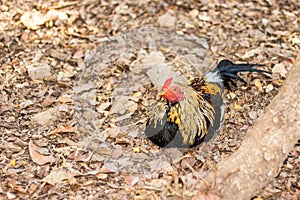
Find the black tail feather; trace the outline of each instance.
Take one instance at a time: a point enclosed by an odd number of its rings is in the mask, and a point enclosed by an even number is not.
[[[259,66],[266,66],[263,64],[235,64],[232,62],[228,60],[221,60],[215,70],[219,72],[222,79],[223,79],[224,85],[226,87],[229,89],[230,89],[229,83],[234,83],[233,80],[235,79],[240,81],[244,83],[246,83],[246,81],[236,74],[239,72],[250,72],[267,73],[271,74],[273,72],[257,69],[252,67]]]
[[[239,76],[235,74],[229,72],[225,72],[224,71],[223,76],[226,76],[228,78],[236,79],[246,84],[246,81]]]

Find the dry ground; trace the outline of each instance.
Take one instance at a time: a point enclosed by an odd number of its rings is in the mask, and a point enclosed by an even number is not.
[[[1,135],[0,150],[0,199],[156,199],[161,196],[172,199],[181,199],[200,198],[203,194],[193,190],[193,185],[198,182],[197,174],[225,158],[238,148],[248,127],[254,124],[256,119],[277,93],[299,52],[300,38],[300,1],[228,1],[191,1],[187,3],[183,1],[160,1],[156,0],[128,1],[11,1],[1,0],[0,5],[0,131]],[[86,141],[81,132],[73,128],[77,124],[72,96],[73,90],[82,74],[81,68],[87,62],[90,50],[96,49],[98,53],[103,46],[110,48],[107,39],[143,26],[162,27],[182,35],[193,34],[202,39],[205,57],[203,62],[212,67],[216,61],[225,58],[240,62],[265,63],[265,68],[274,72],[271,77],[254,74],[242,75],[249,84],[226,94],[229,99],[225,123],[224,133],[209,147],[200,147],[187,152],[173,151],[179,159],[170,163],[158,156],[164,151],[154,146],[143,135],[143,130],[149,108],[155,101],[157,89],[153,87],[148,77],[136,72],[134,66],[153,59],[148,51],[142,53],[139,49],[124,49],[121,61],[115,60],[99,72],[97,94],[94,103],[99,119],[99,132],[104,133],[105,138],[98,138],[99,143],[85,144],[86,149],[82,147],[82,141]],[[277,177],[257,194],[257,199],[297,199],[300,195],[300,159],[300,147],[298,143],[285,161]],[[120,94],[133,98],[128,117],[121,120],[118,115],[109,115],[109,110],[115,107],[115,97]],[[167,51],[161,51],[165,53],[156,57],[172,63],[177,56]],[[195,74],[192,70],[180,71],[180,66],[174,67],[188,78]],[[138,86],[130,85],[128,92],[124,84],[138,82]],[[107,162],[107,157],[113,158],[114,162]],[[135,163],[142,158],[145,163]]]

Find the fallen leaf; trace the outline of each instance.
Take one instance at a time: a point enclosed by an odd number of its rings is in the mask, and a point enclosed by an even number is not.
[[[45,64],[41,66],[34,66],[28,65],[26,66],[27,68],[28,75],[31,79],[36,80],[42,80],[46,78],[51,78],[51,69],[49,65],[47,64]]]
[[[82,151],[81,151],[75,155],[74,160],[77,161],[81,161],[85,162],[89,161],[92,157],[93,155],[92,151],[86,151],[88,152]]]
[[[131,97],[127,96],[121,96],[119,95],[115,97],[115,100],[110,111],[111,115],[112,114],[116,113],[125,114],[127,110],[128,111],[131,113],[133,113],[137,108],[137,103],[131,100]]]
[[[162,159],[162,157],[158,158],[160,159],[153,160],[149,162],[149,165],[151,169],[151,171],[155,171],[157,170],[164,169],[168,171],[172,171],[173,169],[171,165],[168,161]]]
[[[22,194],[27,194],[27,190],[22,187],[18,185],[17,184],[14,188],[16,191]]]
[[[115,127],[111,128],[107,128],[104,132],[105,133],[107,137],[112,137],[113,138],[117,137],[120,133],[121,132],[121,128],[119,127]]]
[[[270,84],[266,86],[266,91],[267,93],[273,90],[273,86],[274,85]]]
[[[45,24],[47,22],[55,21],[62,22],[67,20],[68,19],[68,15],[64,12],[59,11],[55,10],[49,10],[46,14],[42,14],[42,13],[36,10],[31,10],[33,11],[28,11],[24,13],[23,14],[20,19],[24,26],[26,26],[28,29],[35,30],[39,29],[41,25]]]
[[[13,109],[15,107],[11,104],[7,105],[0,105],[0,113],[8,111]]]
[[[74,176],[72,173],[65,171],[67,170],[56,168],[54,168],[43,180],[43,181],[49,183],[47,184],[55,185],[60,183],[64,180],[68,180],[69,184],[71,182],[73,182]]]
[[[58,100],[59,102],[64,103],[72,103],[73,101],[71,97],[71,95],[65,95],[61,96]]]
[[[261,93],[263,91],[261,81],[259,79],[255,79],[254,81],[255,85],[258,89]]]
[[[130,186],[134,186],[137,182],[138,184],[139,179],[140,181],[139,177],[134,177],[131,181]]]
[[[164,14],[158,17],[158,22],[161,28],[162,27],[170,27],[168,28],[174,27],[175,23],[176,17],[174,17],[172,12],[169,11]]]
[[[16,164],[16,160],[14,159],[9,162],[10,166],[14,167]]]
[[[199,12],[199,10],[195,9],[192,10],[188,13],[194,18],[196,18],[198,16]]]
[[[40,147],[36,146],[33,142],[34,141],[30,140],[29,145],[29,153],[33,162],[39,165],[43,165],[47,163],[51,163],[55,162],[55,158],[51,155],[50,156],[46,156],[42,154],[37,151]]]
[[[20,19],[20,20],[23,24],[25,26],[29,29],[35,30],[39,29],[40,25],[43,25],[45,22],[44,16],[39,12],[35,10],[31,10],[33,11],[28,11],[23,14]]]
[[[261,52],[261,48],[255,48],[257,49],[253,49],[251,50],[246,52],[242,57],[242,59],[248,59],[254,56],[255,55],[260,53]]]
[[[99,173],[95,176],[99,179],[105,179],[109,176],[107,175],[109,174]]]
[[[49,135],[60,133],[72,133],[76,130],[73,129],[75,128],[71,126],[63,126],[59,127],[50,132]]]
[[[198,17],[200,20],[205,21],[209,21],[212,19],[206,14],[208,13],[202,13],[204,14],[199,14]]]
[[[33,102],[31,100],[28,100],[21,102],[19,106],[21,109],[27,108],[28,107],[31,105],[33,105]]]
[[[248,113],[250,118],[252,119],[256,119],[258,114],[257,113],[256,111],[251,111]]]
[[[196,194],[192,199],[193,200],[220,200],[221,198],[217,195],[209,191],[207,191],[199,190]]]
[[[115,163],[105,163],[102,167],[99,172],[102,173],[109,173],[116,172],[118,168],[117,167]]]
[[[14,152],[20,152],[23,148],[11,142],[6,142],[8,143],[4,143],[5,146],[7,150]]]
[[[48,107],[53,104],[56,100],[56,98],[54,97],[47,97],[43,100],[42,105],[42,106],[47,107]]]
[[[277,63],[279,64],[275,64],[275,65],[272,69],[272,73],[279,73],[282,77],[286,77],[285,76],[287,72],[287,70],[286,70],[284,65],[281,63]]]
[[[238,105],[240,104],[234,103],[234,109],[238,110],[242,109],[242,106]]]
[[[8,199],[15,199],[16,197],[16,195],[10,192],[6,192],[6,195]]]

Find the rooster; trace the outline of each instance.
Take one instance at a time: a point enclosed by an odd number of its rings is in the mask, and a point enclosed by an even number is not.
[[[266,66],[263,64],[235,64],[228,60],[220,61],[215,70],[211,71],[201,78],[198,77],[193,80],[187,85],[178,83],[176,84],[172,84],[173,80],[170,78],[165,81],[160,94],[160,101],[154,106],[150,112],[149,118],[146,125],[145,134],[153,143],[161,147],[170,148],[170,147],[185,148],[194,147],[203,142],[211,139],[215,132],[219,130],[223,119],[224,109],[223,96],[224,92],[223,85],[228,89],[231,90],[230,85],[236,86],[234,79],[246,83],[237,73],[246,71],[250,72],[271,73],[271,72],[254,68],[254,66]]]

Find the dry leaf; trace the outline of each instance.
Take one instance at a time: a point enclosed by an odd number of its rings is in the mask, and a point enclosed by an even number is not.
[[[266,91],[267,93],[273,90],[273,85],[272,84],[268,84],[266,87]]]
[[[36,146],[33,142],[34,141],[30,140],[29,145],[29,153],[33,162],[39,165],[43,165],[47,163],[51,163],[55,162],[55,158],[51,155],[50,156],[46,156],[42,154],[37,151],[40,147]]]
[[[71,95],[65,95],[61,96],[58,100],[59,102],[64,103],[72,103],[73,101],[71,97]]]
[[[248,114],[251,119],[256,119],[258,114],[257,113],[256,111],[250,111]]]
[[[217,195],[213,193],[208,191],[208,192],[200,190],[199,190],[196,195],[191,199],[196,200],[220,200],[221,198]]]
[[[249,51],[246,52],[242,57],[242,59],[248,59],[254,56],[255,55],[260,53],[261,52],[261,48],[259,47],[260,48],[253,49]]]
[[[77,161],[81,161],[85,162],[89,161],[92,157],[93,156],[93,152],[91,151],[86,151],[88,152],[82,151],[81,151],[75,155],[74,160]]]
[[[169,162],[165,160],[162,159],[162,157],[158,158],[160,159],[153,160],[149,162],[149,165],[151,169],[151,171],[155,171],[157,170],[164,169],[168,171],[172,171],[173,169]]]
[[[195,9],[192,10],[188,13],[194,18],[196,18],[198,16],[199,12],[199,10]]]
[[[64,180],[68,180],[69,184],[71,182],[73,182],[74,176],[72,173],[65,171],[67,170],[56,168],[54,168],[43,180],[43,181],[49,183],[47,184],[55,185],[60,183]]]
[[[167,27],[171,28],[174,27],[175,23],[176,17],[174,17],[172,12],[168,11],[170,12],[167,12],[163,15],[158,17],[158,22],[161,28],[162,27]]]
[[[18,145],[15,144],[11,142],[7,142],[5,143],[4,144],[6,149],[13,152],[20,152],[23,148]]]
[[[58,115],[57,110],[53,108],[51,108],[49,109],[44,111],[36,114],[31,118],[31,122],[35,125],[38,125],[43,126],[48,125],[52,123],[57,119]]]
[[[49,65],[47,64],[45,64],[41,66],[33,66],[29,65],[25,66],[27,67],[28,74],[31,79],[36,80],[41,80],[49,78],[51,78],[51,69]]]
[[[259,79],[255,79],[254,82],[256,87],[257,87],[260,92],[264,91],[263,90],[262,88],[261,81]]]
[[[10,192],[6,192],[6,195],[8,199],[15,199],[16,197],[16,195]]]
[[[24,25],[25,26],[29,29],[35,30],[39,29],[40,25],[44,24],[45,22],[44,16],[39,12],[35,10],[31,11],[28,11],[23,14],[20,19],[20,20]]]
[[[56,100],[56,98],[54,97],[47,97],[43,100],[42,104],[44,107],[48,107],[53,104]]]
[[[109,173],[116,172],[118,169],[115,163],[105,163],[100,170],[100,173]]]
[[[16,191],[22,194],[27,194],[27,190],[20,186],[16,185],[15,184],[14,188]]]
[[[275,65],[272,69],[272,73],[279,73],[282,77],[286,77],[285,76],[287,72],[287,70],[286,70],[284,65],[281,63],[277,63],[279,64],[275,64]]]
[[[210,21],[211,20],[210,16],[207,15],[207,13],[201,13],[203,14],[199,14],[198,17],[200,20],[205,21]]]
[[[112,114],[116,113],[125,114],[127,110],[128,111],[132,114],[137,108],[137,103],[131,100],[131,97],[127,96],[121,96],[119,95],[115,97],[115,100],[110,111],[111,115]]]
[[[75,129],[74,131],[74,127],[70,126],[63,126],[59,127],[54,130],[50,133],[48,134],[50,135],[60,133],[74,133]]]
[[[28,11],[23,14],[20,19],[24,26],[26,26],[28,29],[35,30],[39,29],[41,25],[42,25],[49,21],[54,21],[58,20],[59,22],[66,21],[68,18],[67,14],[65,12],[61,12],[56,10],[49,10],[44,16],[41,12],[34,10],[32,11]]]
[[[234,105],[234,109],[238,110],[242,109],[242,106],[241,106],[235,102]]]

